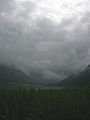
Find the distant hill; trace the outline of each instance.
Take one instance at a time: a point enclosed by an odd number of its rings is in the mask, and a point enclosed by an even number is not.
[[[58,86],[73,87],[77,87],[86,85],[90,85],[90,65],[88,65],[84,71],[74,74],[69,75],[68,77],[61,81],[56,83],[52,83],[51,85]]]
[[[11,82],[20,82],[29,83],[30,81],[30,77],[20,70],[18,69],[12,68],[14,67],[9,67],[4,65],[0,65],[0,85],[6,85]]]

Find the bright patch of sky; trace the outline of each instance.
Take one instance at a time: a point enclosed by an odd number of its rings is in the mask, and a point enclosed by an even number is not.
[[[64,19],[72,18],[77,17],[79,20],[85,12],[90,10],[90,2],[87,0],[17,0],[17,2],[21,4],[22,2],[26,2],[27,1],[32,2],[36,4],[36,7],[34,11],[33,12],[33,18],[42,17],[43,17],[43,16],[48,18],[55,22],[55,23],[59,23],[60,22]]]

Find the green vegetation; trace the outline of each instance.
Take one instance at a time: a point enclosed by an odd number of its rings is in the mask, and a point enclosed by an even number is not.
[[[32,89],[28,90],[19,88],[20,89],[1,89],[0,92],[0,120],[90,120],[90,89],[89,87],[85,87],[83,88],[77,88],[57,90],[51,90],[53,89],[47,90],[38,90]]]

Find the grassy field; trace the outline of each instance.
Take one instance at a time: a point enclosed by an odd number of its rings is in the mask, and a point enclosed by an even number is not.
[[[28,90],[24,89],[0,89],[0,120],[90,120],[90,89],[89,87],[86,87],[82,88],[77,88],[57,90],[38,90],[32,89]]]

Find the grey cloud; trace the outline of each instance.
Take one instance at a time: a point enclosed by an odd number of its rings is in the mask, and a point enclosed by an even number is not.
[[[33,12],[34,9],[35,11],[36,6],[34,2],[29,1],[25,1],[21,3],[22,8],[20,12],[18,14],[19,18],[20,16],[24,18],[24,19],[28,19],[29,16],[30,18],[30,16]]]
[[[11,19],[15,16],[15,12],[17,9],[17,4],[15,0],[0,0],[0,21],[3,20],[5,21],[5,18],[7,23],[8,21],[6,20],[13,20]],[[6,23],[5,22],[5,24],[6,24]]]
[[[34,3],[30,3],[24,2],[26,3],[22,3],[22,5],[24,10],[14,11],[16,15],[13,18],[13,15],[1,16],[0,17],[0,63],[10,64],[14,64],[15,65],[24,71],[27,72],[34,70],[41,70],[43,73],[44,77],[48,78],[48,79],[52,78],[61,79],[65,77],[65,74],[61,74],[66,71],[73,72],[80,70],[83,66],[88,64],[90,60],[90,43],[89,36],[90,30],[89,13],[86,13],[81,20],[75,19],[67,19],[63,21],[59,24],[56,24],[51,20],[49,18],[43,17],[36,18],[33,22],[33,24],[31,21],[27,20],[25,13],[28,14],[28,12],[32,12],[35,8],[35,7]],[[9,6],[12,10],[12,7],[7,1],[7,10]],[[6,8],[3,8],[2,11],[7,11]],[[30,16],[31,18],[32,20],[32,16]],[[56,71],[60,71],[59,73]],[[20,17],[23,16],[23,18]],[[31,6],[28,5],[30,4]]]
[[[43,77],[50,80],[55,80],[56,79],[60,81],[61,78],[61,80],[64,79],[66,76],[63,74],[57,74],[54,72],[49,70],[45,70],[43,73]]]
[[[0,13],[3,12],[10,12],[15,8],[15,4],[16,4],[14,0],[0,0]]]

